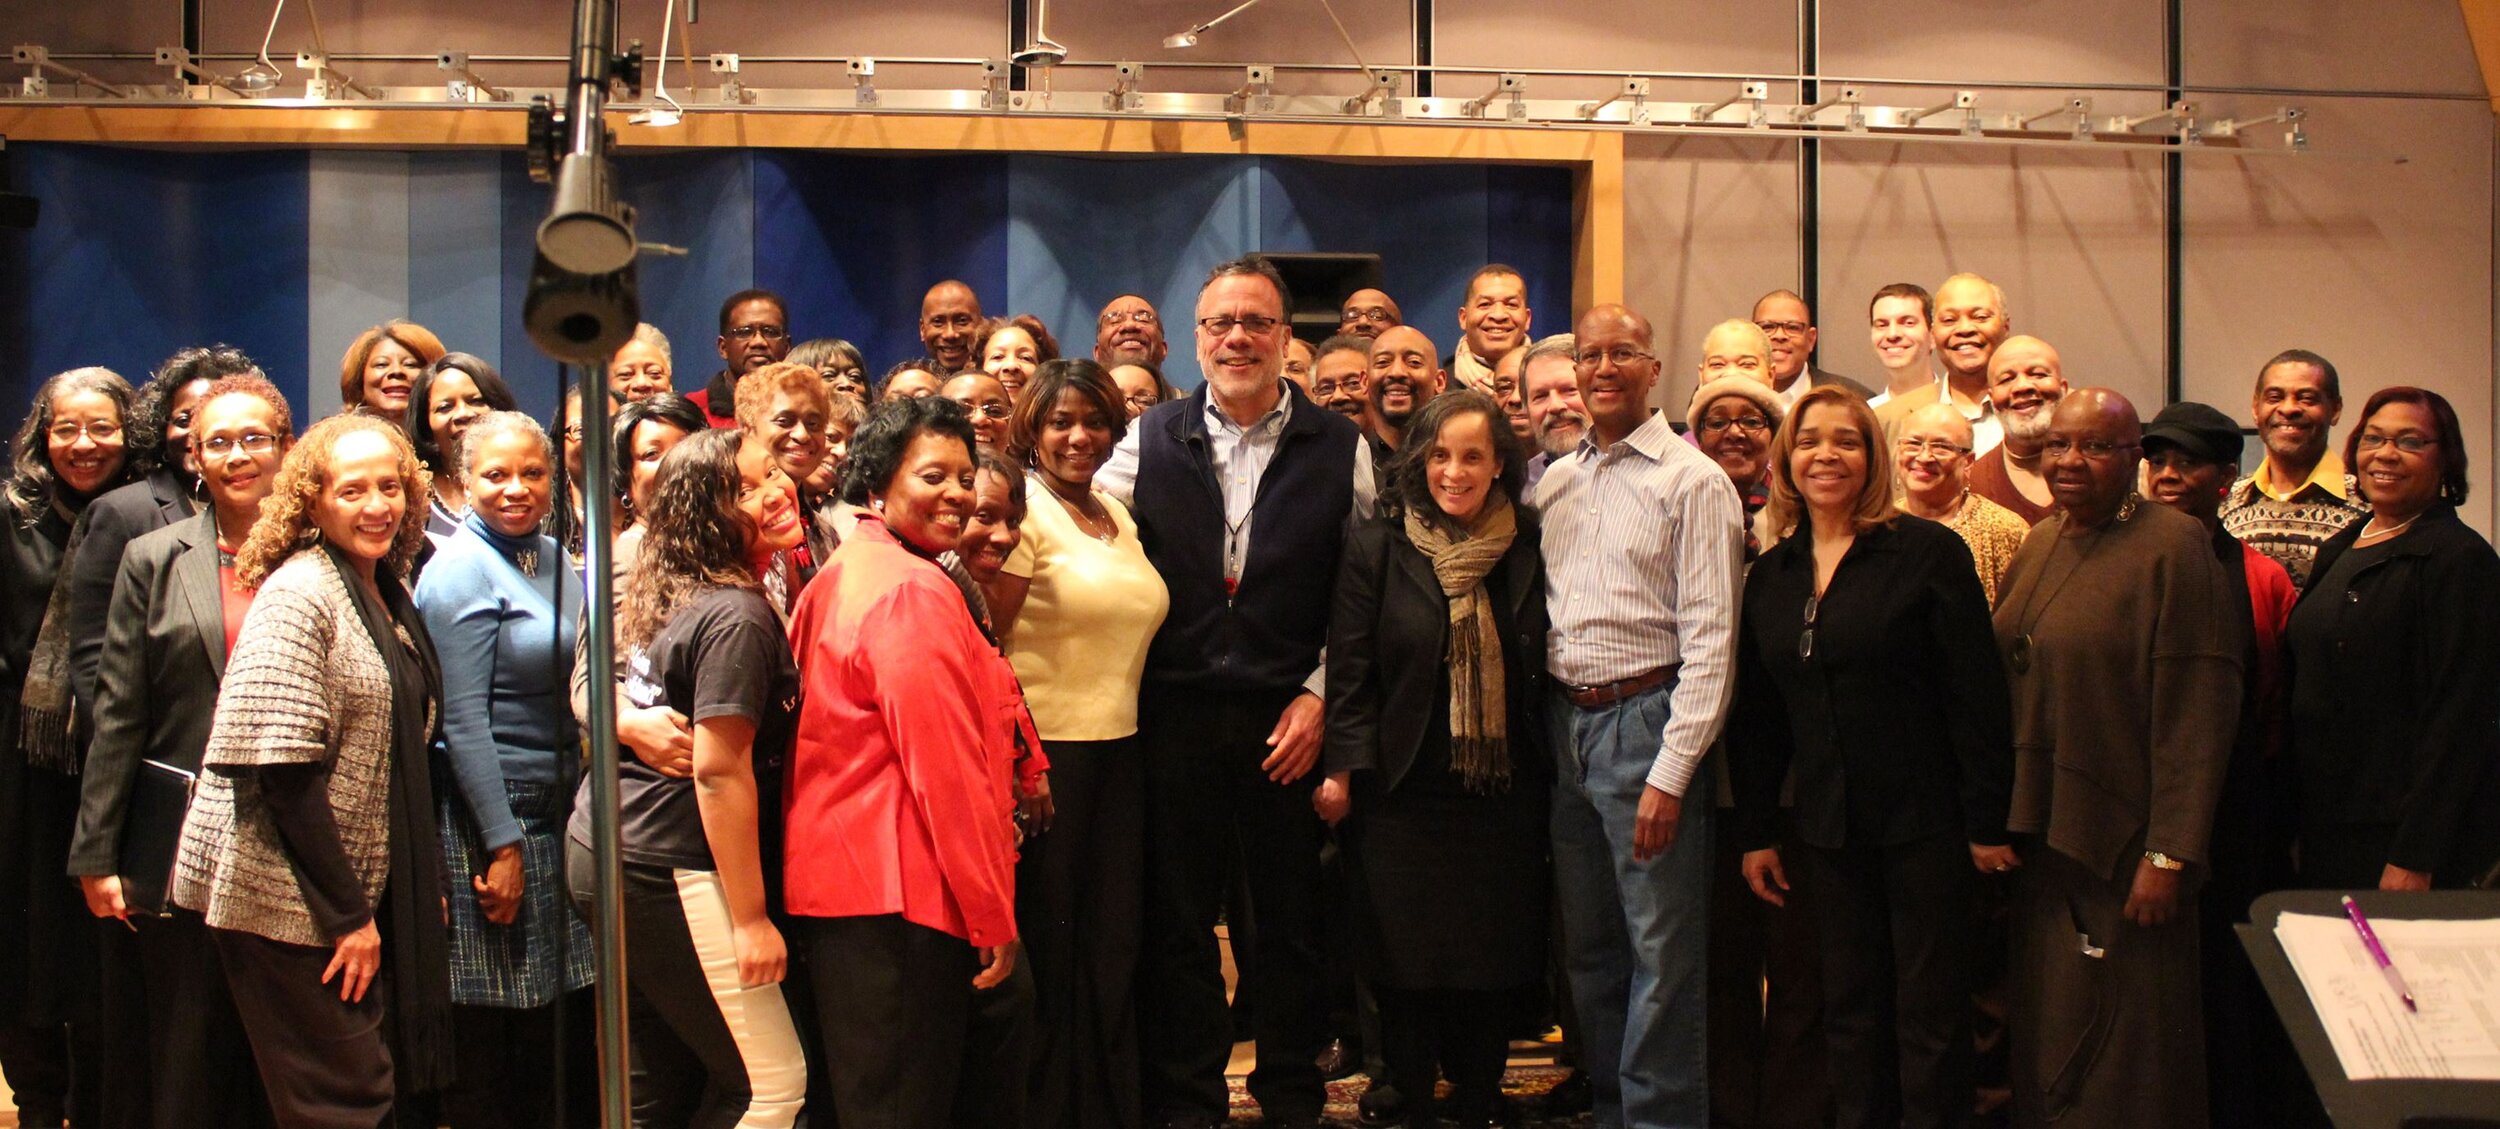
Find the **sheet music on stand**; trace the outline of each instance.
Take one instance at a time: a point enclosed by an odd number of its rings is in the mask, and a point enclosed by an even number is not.
[[[2438,1079],[2500,1082],[2500,920],[2412,920],[2372,917],[2371,924],[2392,962],[2413,989],[2420,1012],[2409,1012],[2384,979],[2349,920],[2343,917],[2285,912],[2278,916],[2275,933],[2313,1004],[2346,1075],[2355,1082],[2378,1079]]]

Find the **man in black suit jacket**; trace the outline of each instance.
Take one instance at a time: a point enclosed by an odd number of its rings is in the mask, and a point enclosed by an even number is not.
[[[1810,388],[1836,384],[1849,389],[1863,399],[1873,396],[1873,391],[1861,383],[1811,366],[1818,338],[1812,308],[1795,292],[1783,289],[1768,293],[1756,302],[1751,319],[1771,339],[1771,383],[1784,408],[1793,406]]]

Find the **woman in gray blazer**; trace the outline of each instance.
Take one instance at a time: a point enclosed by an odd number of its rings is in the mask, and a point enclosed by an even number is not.
[[[68,865],[93,915],[127,924],[136,960],[105,965],[106,1021],[128,1037],[108,1040],[133,1061],[115,1062],[112,1102],[158,1128],[265,1119],[249,1052],[217,955],[200,914],[175,907],[165,897],[180,819],[185,778],[198,774],[229,649],[252,595],[236,585],[230,559],[258,516],[292,436],[292,412],[276,388],[255,372],[212,381],[190,410],[193,454],[210,503],[208,511],[138,537],[121,553],[102,620],[94,688],[94,723]]]

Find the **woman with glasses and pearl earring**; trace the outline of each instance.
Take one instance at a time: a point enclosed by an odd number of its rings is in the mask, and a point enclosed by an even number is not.
[[[1896,511],[1883,430],[1854,392],[1814,388],[1791,410],[1772,445],[1766,523],[1778,540],[1749,571],[1745,585],[1736,699],[1727,732],[1746,882],[1762,901],[1785,908],[1792,881],[1802,884],[1820,933],[1829,1069],[1840,1126],[1950,1125],[1965,1118],[1972,1102],[1969,919],[1978,874],[2017,867],[2005,826],[2012,771],[2007,691],[1978,574],[1965,543],[1944,525]],[[1781,792],[1793,773],[1794,803],[1782,820]]]
[[[2291,743],[2297,780],[2300,881],[2307,887],[2348,889],[2420,890],[2471,885],[2500,860],[2500,769],[2494,769],[2500,709],[2500,557],[2457,513],[2467,496],[2467,441],[2455,412],[2440,393],[2393,386],[2371,396],[2346,444],[2345,460],[2371,504],[2371,515],[2324,544],[2286,630]]]

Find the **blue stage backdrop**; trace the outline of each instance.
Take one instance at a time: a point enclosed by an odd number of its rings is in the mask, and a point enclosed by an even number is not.
[[[644,241],[686,249],[641,261],[643,315],[671,337],[680,388],[692,390],[717,369],[716,314],[723,296],[754,284],[788,296],[796,335],[850,338],[877,368],[917,354],[918,296],[940,278],[966,280],[992,315],[1034,313],[1050,325],[1070,354],[1090,353],[1095,312],[1118,293],[1142,293],[1164,311],[1174,344],[1168,375],[1185,388],[1200,381],[1186,328],[1199,282],[1214,264],[1250,251],[1376,252],[1409,320],[1449,347],[1466,277],[1486,261],[1510,262],[1526,275],[1540,333],[1569,327],[1571,182],[1565,169],[1437,164],[1391,165],[1254,157],[1086,158],[1024,155],[880,155],[767,149],[632,156],[618,162]],[[533,414],[552,410],[557,369],[530,345],[519,324],[533,232],[547,201],[515,152],[172,152],[23,143],[10,147],[20,187],[43,201],[35,231],[0,233],[0,276],[11,280],[0,306],[0,413],[13,423],[44,376],[80,364],[105,364],[138,381],[175,347],[224,340],[250,351],[309,418],[337,407],[336,361],[354,332],[392,315],[407,316],[501,367]]]

